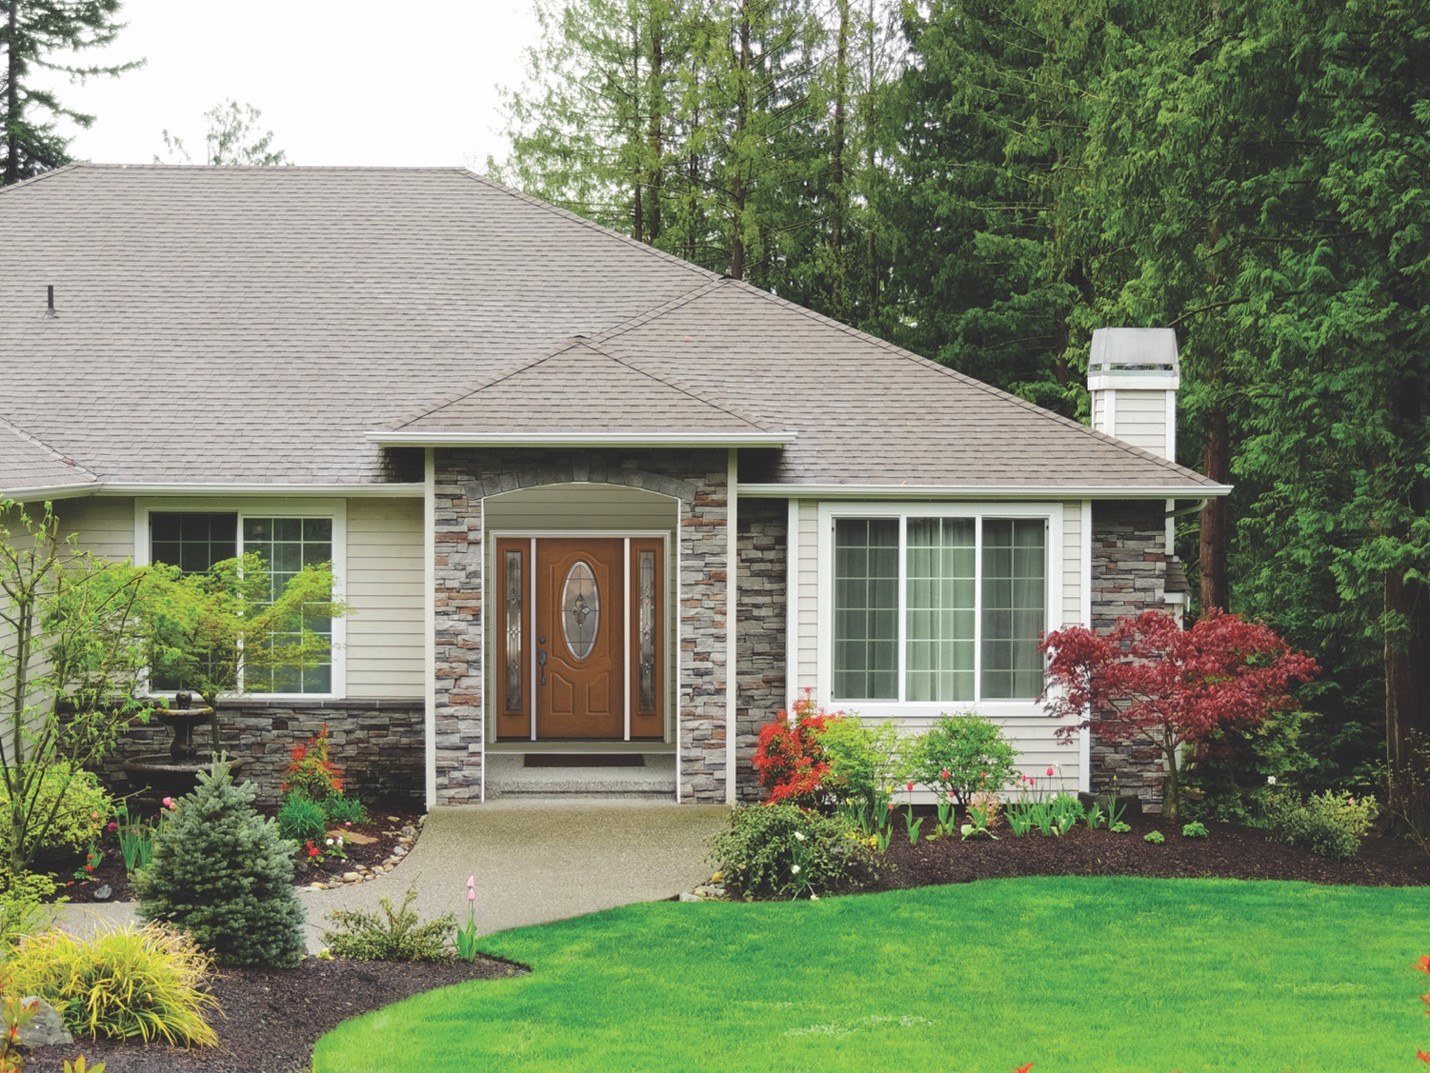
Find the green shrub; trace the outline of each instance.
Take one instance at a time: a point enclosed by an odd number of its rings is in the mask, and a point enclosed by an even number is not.
[[[449,913],[423,924],[411,904],[416,896],[415,890],[409,888],[400,906],[395,910],[389,898],[379,898],[380,912],[333,910],[328,915],[336,926],[323,934],[322,940],[332,955],[360,960],[400,961],[439,960],[449,957],[447,942],[456,927],[456,917]]]
[[[1265,814],[1266,824],[1274,840],[1290,845],[1302,846],[1321,856],[1338,860],[1347,860],[1355,856],[1378,811],[1375,799],[1369,796],[1358,799],[1330,790],[1303,800],[1293,794],[1280,794],[1268,800]]]
[[[862,836],[840,819],[806,811],[788,804],[747,806],[734,811],[729,829],[714,837],[711,858],[728,883],[748,897],[791,896],[856,886],[876,870],[876,860]]]
[[[203,985],[210,961],[189,937],[159,924],[102,931],[83,939],[57,928],[25,938],[8,963],[15,994],[40,996],[54,1005],[71,1031],[95,1038],[161,1040],[175,1046],[212,1046],[219,1042],[205,1015],[218,1005]]]
[[[1165,843],[1165,836],[1159,831],[1154,830],[1144,836],[1144,841],[1150,844],[1159,845]]]
[[[94,773],[81,769],[77,770],[57,761],[47,769],[39,781],[39,790],[27,811],[33,817],[32,824],[40,825],[53,812],[54,818],[46,830],[41,827],[39,840],[34,848],[37,852],[81,853],[98,837],[106,818],[112,812],[112,802]],[[0,848],[8,856],[16,836],[8,792],[0,782]]]
[[[276,816],[277,829],[283,838],[301,845],[310,840],[321,843],[326,833],[327,824],[324,806],[299,793],[287,794]]]
[[[216,763],[211,773],[200,773],[197,789],[182,799],[156,834],[152,864],[138,876],[139,914],[146,921],[164,921],[188,932],[222,964],[294,966],[305,952],[304,913],[292,885],[294,870],[291,844],[284,841],[274,821],[261,818],[251,805],[255,791],[249,782],[236,787],[225,764]]]
[[[35,930],[52,914],[53,906],[48,903],[57,889],[56,883],[47,875],[30,872],[11,873],[0,868],[0,958],[4,957],[23,937]]]
[[[929,788],[942,800],[951,791],[965,807],[974,794],[980,792],[999,793],[1017,777],[1016,761],[1017,751],[990,720],[971,713],[958,716],[942,715],[928,731],[913,742],[912,756],[915,781]]]
[[[868,809],[882,808],[889,795],[889,788],[904,779],[904,763],[901,757],[901,742],[894,724],[884,721],[870,726],[853,716],[846,716],[828,721],[815,735],[829,769],[822,779],[824,787],[843,800],[854,799]]]
[[[358,825],[363,823],[367,818],[366,809],[358,798],[338,794],[327,797],[322,806],[328,825],[341,825],[347,823]]]
[[[1207,827],[1202,823],[1198,821],[1193,821],[1182,826],[1182,834],[1183,838],[1202,839],[1208,838],[1209,833]]]

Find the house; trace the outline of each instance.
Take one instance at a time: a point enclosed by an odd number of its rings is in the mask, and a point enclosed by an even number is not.
[[[1093,346],[1093,430],[747,285],[725,279],[462,170],[69,166],[0,192],[0,492],[21,500],[49,499],[83,546],[106,555],[199,568],[238,551],[261,551],[279,572],[330,559],[351,616],[335,621],[331,664],[288,677],[279,693],[234,698],[222,715],[229,746],[270,789],[291,745],[327,721],[342,761],[366,792],[413,790],[433,804],[469,804],[520,785],[525,764],[639,756],[648,788],[684,801],[724,802],[755,794],[748,762],[758,727],[807,688],[823,703],[918,728],[940,713],[976,709],[1003,724],[1030,772],[1053,766],[1064,788],[1118,784],[1156,795],[1155,758],[1088,738],[1062,745],[1041,707],[1040,633],[1177,602],[1169,519],[1229,490],[1174,463],[1177,348],[1169,330],[1099,332]]]

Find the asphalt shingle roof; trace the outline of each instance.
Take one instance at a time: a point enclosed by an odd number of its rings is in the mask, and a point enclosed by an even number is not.
[[[1219,487],[1202,477],[747,286],[717,276],[465,171],[449,169],[206,168],[73,165],[0,192],[0,446],[0,491],[77,473],[115,488],[171,484],[362,484],[390,479],[382,447],[368,434],[408,422],[431,431],[540,431],[577,403],[588,404],[600,429],[631,431],[702,427],[714,432],[788,430],[798,436],[772,463],[770,479],[803,484],[1177,488],[1201,496]],[[45,316],[46,285],[55,285],[57,317]]]

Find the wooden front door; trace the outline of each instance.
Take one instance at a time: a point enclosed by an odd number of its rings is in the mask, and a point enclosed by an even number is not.
[[[503,538],[497,541],[493,613],[495,730],[497,740],[658,740],[664,737],[665,688],[665,547],[661,538],[633,537],[579,537]]]
[[[547,539],[536,542],[536,635],[537,684],[536,737],[619,739],[624,735],[624,665],[625,575],[622,539]]]

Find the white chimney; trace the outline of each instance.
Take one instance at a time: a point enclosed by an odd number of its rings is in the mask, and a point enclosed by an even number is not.
[[[1180,383],[1180,370],[1175,330],[1168,328],[1104,328],[1093,331],[1087,386],[1092,397],[1092,428],[1175,462],[1176,444],[1176,398]]]

